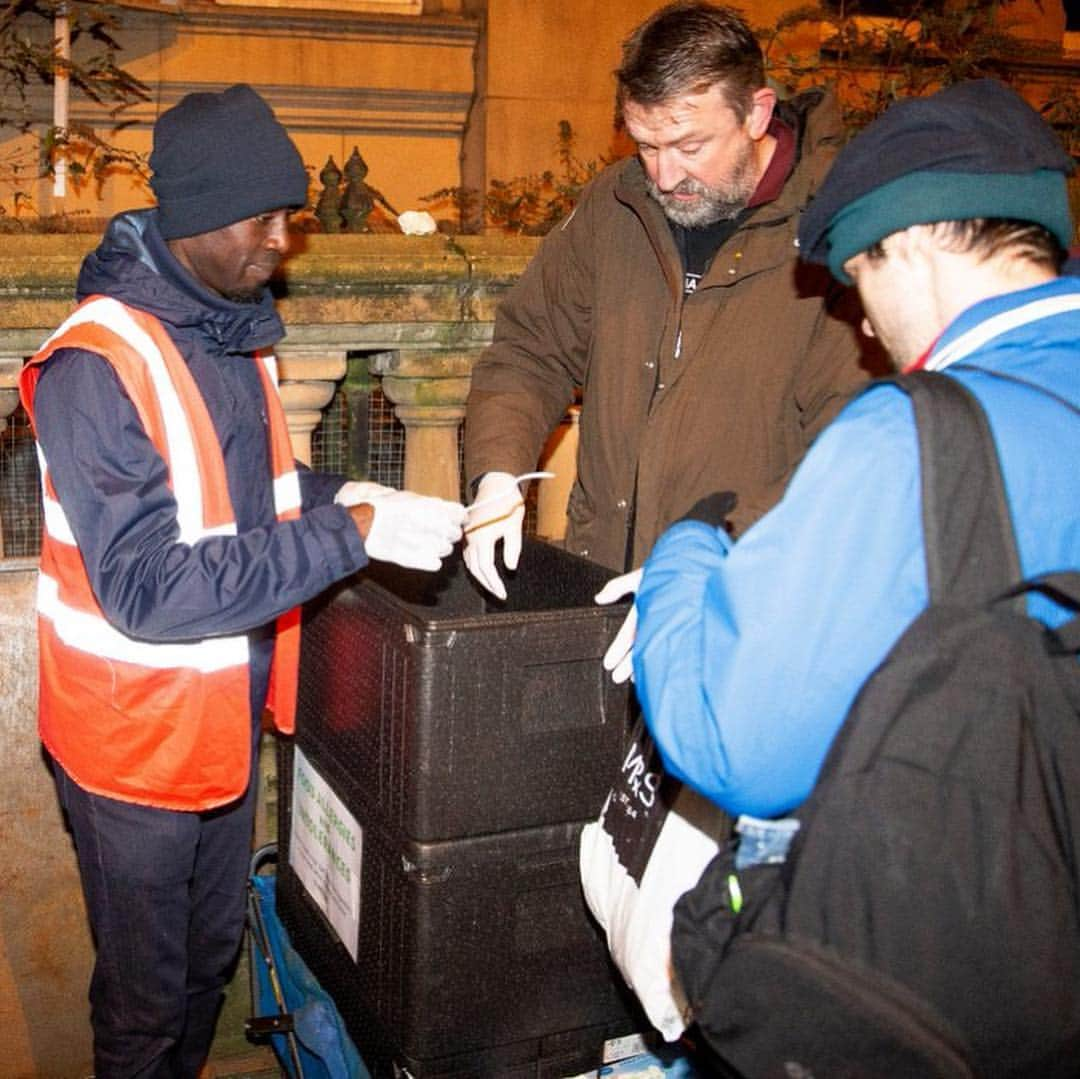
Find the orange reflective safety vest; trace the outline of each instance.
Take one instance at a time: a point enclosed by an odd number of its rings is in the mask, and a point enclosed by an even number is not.
[[[40,674],[39,732],[45,747],[82,788],[120,800],[177,810],[202,810],[230,803],[246,790],[251,764],[248,640],[244,634],[173,643],[149,643],[126,636],[107,621],[93,593],[78,545],[51,482],[47,463],[39,444],[44,520],[38,594]],[[32,423],[34,394],[43,363],[58,349],[73,348],[96,353],[112,364],[148,435],[168,467],[169,483],[177,502],[178,542],[192,545],[207,537],[237,534],[221,448],[208,411],[190,371],[161,323],[154,317],[105,297],[91,297],[80,305],[28,363],[20,378],[20,395]],[[256,356],[268,408],[277,520],[295,519],[301,513],[299,480],[277,389],[276,363],[272,355]],[[291,733],[294,724],[301,613],[297,607],[278,618],[268,702],[278,729]]]

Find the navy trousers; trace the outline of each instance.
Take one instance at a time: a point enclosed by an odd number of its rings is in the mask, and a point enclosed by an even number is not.
[[[201,813],[171,811],[121,802],[84,791],[54,762],[57,789],[74,838],[85,901],[96,947],[96,960],[89,993],[96,1079],[194,1079],[208,1056],[225,986],[239,952],[243,934],[257,781],[254,765],[245,797],[222,809]]]

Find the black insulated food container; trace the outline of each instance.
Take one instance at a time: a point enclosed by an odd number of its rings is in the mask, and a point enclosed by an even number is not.
[[[602,567],[540,541],[526,540],[516,574],[506,574],[508,601],[488,600],[457,558],[436,576],[379,564],[310,605],[305,614],[297,741],[310,761],[335,783],[341,796],[387,830],[424,843],[596,817],[618,766],[627,724],[627,686],[615,686],[600,661],[626,614],[627,604],[599,607],[592,598],[613,574]]]
[[[506,576],[508,602],[486,599],[456,558],[435,576],[382,566],[366,571],[307,607],[305,621],[297,734],[280,748],[278,911],[296,949],[332,996],[364,1060],[375,1076],[453,1079],[489,1076],[518,1079],[575,1075],[599,1066],[604,1042],[648,1027],[609,958],[603,936],[586,911],[578,875],[578,839],[583,822],[597,816],[621,762],[628,725],[628,687],[614,685],[600,661],[626,614],[627,604],[599,608],[592,599],[612,573],[544,542],[526,540],[517,573]],[[289,865],[292,759],[297,748],[353,815],[364,832],[357,956],[353,959]]]

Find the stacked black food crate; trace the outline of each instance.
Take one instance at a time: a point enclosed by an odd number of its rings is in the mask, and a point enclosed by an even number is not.
[[[297,735],[280,752],[281,799],[277,909],[295,947],[333,998],[363,1058],[376,1076],[459,1077],[499,1076],[503,1079],[571,1075],[597,1067],[605,1040],[643,1029],[643,1022],[584,906],[578,875],[578,838],[583,821],[596,816],[619,766],[627,729],[627,687],[614,686],[599,662],[627,609],[595,606],[593,596],[611,575],[602,568],[547,544],[527,540],[517,573],[507,578],[508,602],[487,601],[457,559],[434,577],[386,566],[371,568],[306,609]],[[293,764],[297,752],[357,820],[362,834],[355,961],[289,862]]]

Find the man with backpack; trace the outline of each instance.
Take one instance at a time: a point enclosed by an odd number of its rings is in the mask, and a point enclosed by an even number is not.
[[[894,105],[843,150],[799,227],[801,254],[858,287],[872,331],[904,372],[932,372],[874,386],[851,403],[813,445],[780,504],[733,544],[722,527],[692,517],[669,528],[646,563],[638,601],[635,685],[667,769],[738,817],[737,837],[675,908],[674,964],[707,1043],[747,1074],[1075,1075],[1080,1052],[1080,918],[1076,903],[1080,824],[1080,676],[1078,670],[1080,580],[1080,278],[1058,276],[1073,230],[1065,182],[1074,164],[1036,113],[1003,84],[981,79]],[[1006,613],[1008,587],[1038,577]]]
[[[690,519],[670,527],[648,560],[637,602],[636,687],[667,769],[733,813],[770,817],[787,812],[805,800],[840,723],[864,681],[927,603],[916,436],[911,406],[902,393],[883,386],[855,400],[816,441],[780,504],[733,545],[724,530]],[[1065,180],[1073,165],[1050,129],[1018,96],[991,79],[954,85],[929,98],[898,102],[843,150],[799,228],[802,254],[857,284],[871,325],[899,367],[943,369],[972,389],[986,409],[999,447],[1024,576],[1080,565],[1080,417],[1066,405],[1080,406],[1080,278],[1057,276],[1073,233]],[[1031,613],[1052,626],[1066,613],[1044,597],[1031,599]],[[998,372],[1025,380],[1024,386],[993,376]]]

